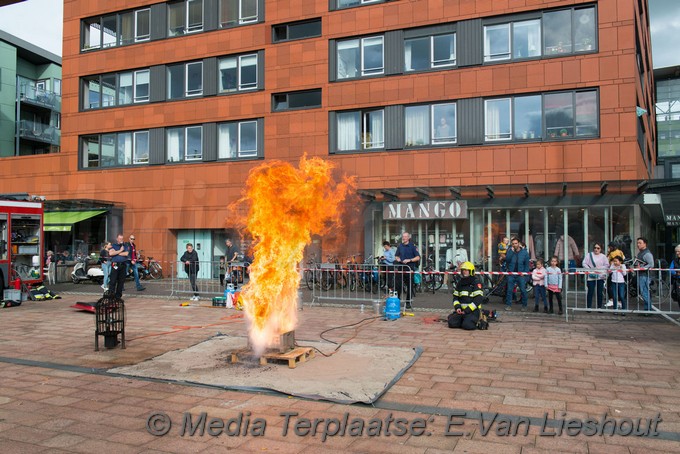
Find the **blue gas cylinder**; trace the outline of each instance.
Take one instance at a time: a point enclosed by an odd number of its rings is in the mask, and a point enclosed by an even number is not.
[[[235,291],[234,285],[232,284],[227,284],[224,293],[223,297],[224,296],[226,303],[226,307],[230,308],[233,307],[233,298]]]
[[[395,320],[401,317],[401,303],[398,297],[396,292],[392,292],[386,301],[385,312],[385,318],[388,320]]]

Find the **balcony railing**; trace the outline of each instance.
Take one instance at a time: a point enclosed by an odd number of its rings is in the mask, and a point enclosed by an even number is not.
[[[60,143],[61,131],[55,127],[47,124],[25,120],[21,120],[20,125],[19,134],[21,138],[33,140],[55,145],[59,145]]]
[[[29,85],[21,85],[20,90],[20,100],[27,103],[48,108],[52,110],[61,111],[61,96],[49,91],[45,90]]]

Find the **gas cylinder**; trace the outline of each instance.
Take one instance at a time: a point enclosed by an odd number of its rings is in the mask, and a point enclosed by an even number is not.
[[[385,312],[385,316],[386,320],[395,320],[401,317],[401,302],[397,295],[397,292],[391,292],[389,296],[386,301]]]

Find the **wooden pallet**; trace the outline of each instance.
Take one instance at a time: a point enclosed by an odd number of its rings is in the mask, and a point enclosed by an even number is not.
[[[252,349],[248,348],[244,348],[242,349],[236,350],[232,352],[231,353],[231,363],[234,364],[239,362],[239,358],[241,359],[250,358],[254,357]]]
[[[268,365],[271,359],[272,362],[279,361],[287,361],[290,368],[296,368],[298,363],[306,362],[309,359],[314,358],[314,349],[307,347],[299,347],[285,353],[272,352],[263,354],[259,359],[260,365]],[[246,348],[231,352],[231,363],[233,364],[238,363],[240,359],[250,358],[254,357],[252,349]]]
[[[297,364],[305,362],[314,357],[314,349],[307,347],[298,347],[286,353],[266,353],[260,357],[260,365],[267,365],[270,360],[275,361],[287,361],[290,369],[296,368]]]

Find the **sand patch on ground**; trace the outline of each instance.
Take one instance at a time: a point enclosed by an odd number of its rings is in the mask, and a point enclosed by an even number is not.
[[[420,354],[421,349],[363,345],[346,343],[333,356],[325,357],[316,351],[315,356],[291,370],[285,362],[260,366],[255,357],[235,364],[230,363],[231,352],[246,347],[247,341],[245,337],[217,336],[185,349],[172,351],[135,365],[114,368],[108,372],[125,375],[198,383],[232,389],[259,389],[272,390],[295,396],[346,403],[362,402],[367,403],[373,402],[393,384],[399,376],[413,364]],[[300,346],[315,347],[326,353],[332,352],[335,346],[329,343],[297,340]]]

